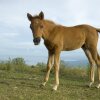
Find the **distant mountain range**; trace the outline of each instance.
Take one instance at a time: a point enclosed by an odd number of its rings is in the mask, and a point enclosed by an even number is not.
[[[73,67],[77,67],[75,66],[82,67],[87,66],[88,65],[88,61],[87,60],[83,60],[77,61],[78,60],[74,60],[70,61],[63,61],[65,65],[71,67],[69,66]]]

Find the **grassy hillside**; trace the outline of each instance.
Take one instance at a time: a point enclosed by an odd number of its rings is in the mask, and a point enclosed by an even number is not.
[[[0,65],[0,100],[100,100],[100,89],[95,88],[95,84],[92,88],[88,88],[87,86],[88,80],[88,68],[71,68],[66,66],[66,67],[62,64],[61,63],[60,72],[60,85],[58,89],[58,91],[52,91],[52,86],[54,82],[54,71],[52,70],[51,72],[50,79],[46,86],[47,87],[40,87],[43,77],[45,73],[45,69],[46,65],[42,63],[43,64],[39,63],[35,66],[27,66],[22,58],[18,58],[16,59],[10,60],[5,62],[1,62]]]

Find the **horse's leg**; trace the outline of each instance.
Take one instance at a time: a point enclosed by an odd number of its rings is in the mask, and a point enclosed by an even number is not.
[[[44,82],[42,84],[44,87],[49,78],[50,71],[52,67],[54,59],[54,55],[53,54],[49,52],[48,55],[49,53],[47,65],[47,70],[44,80]]]
[[[82,49],[83,49],[89,61],[90,65],[90,80],[89,87],[91,87],[94,82],[94,76],[95,66],[95,62],[92,57],[91,52],[87,49],[83,47]]]
[[[100,88],[100,58],[99,54],[96,55],[98,56],[97,67],[98,72],[99,84],[98,83],[97,88]]]
[[[95,47],[91,49],[90,50],[90,51],[94,60],[95,60],[97,67],[99,78],[99,85],[98,83],[97,88],[100,88],[100,58],[98,54],[97,49],[95,49]]]
[[[57,90],[57,88],[59,85],[59,70],[60,58],[60,52],[56,52],[54,56],[54,64],[55,76],[55,84],[53,88],[53,90]]]

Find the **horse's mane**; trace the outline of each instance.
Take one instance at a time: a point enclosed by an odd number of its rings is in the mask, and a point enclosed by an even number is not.
[[[33,16],[33,18],[40,18],[38,17],[40,16],[37,15]]]
[[[56,25],[56,23],[50,20],[45,19],[45,21],[51,24]]]
[[[51,24],[56,25],[56,23],[50,20],[46,19],[43,20]],[[37,18],[38,20],[39,16],[38,15],[34,15],[36,16],[33,16],[33,18]]]

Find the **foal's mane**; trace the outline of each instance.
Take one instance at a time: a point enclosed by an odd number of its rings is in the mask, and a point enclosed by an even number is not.
[[[41,18],[37,15],[36,15],[32,17],[35,19],[36,18],[40,19],[38,18]]]
[[[52,24],[56,24],[56,23],[50,20],[45,19],[45,21],[46,21]]]
[[[51,24],[56,24],[56,23],[50,20],[45,19],[43,20]],[[33,16],[34,20],[36,17],[37,19],[41,18],[37,15]]]
[[[43,20],[51,25],[55,26],[56,24],[56,23],[50,20],[45,19]]]

